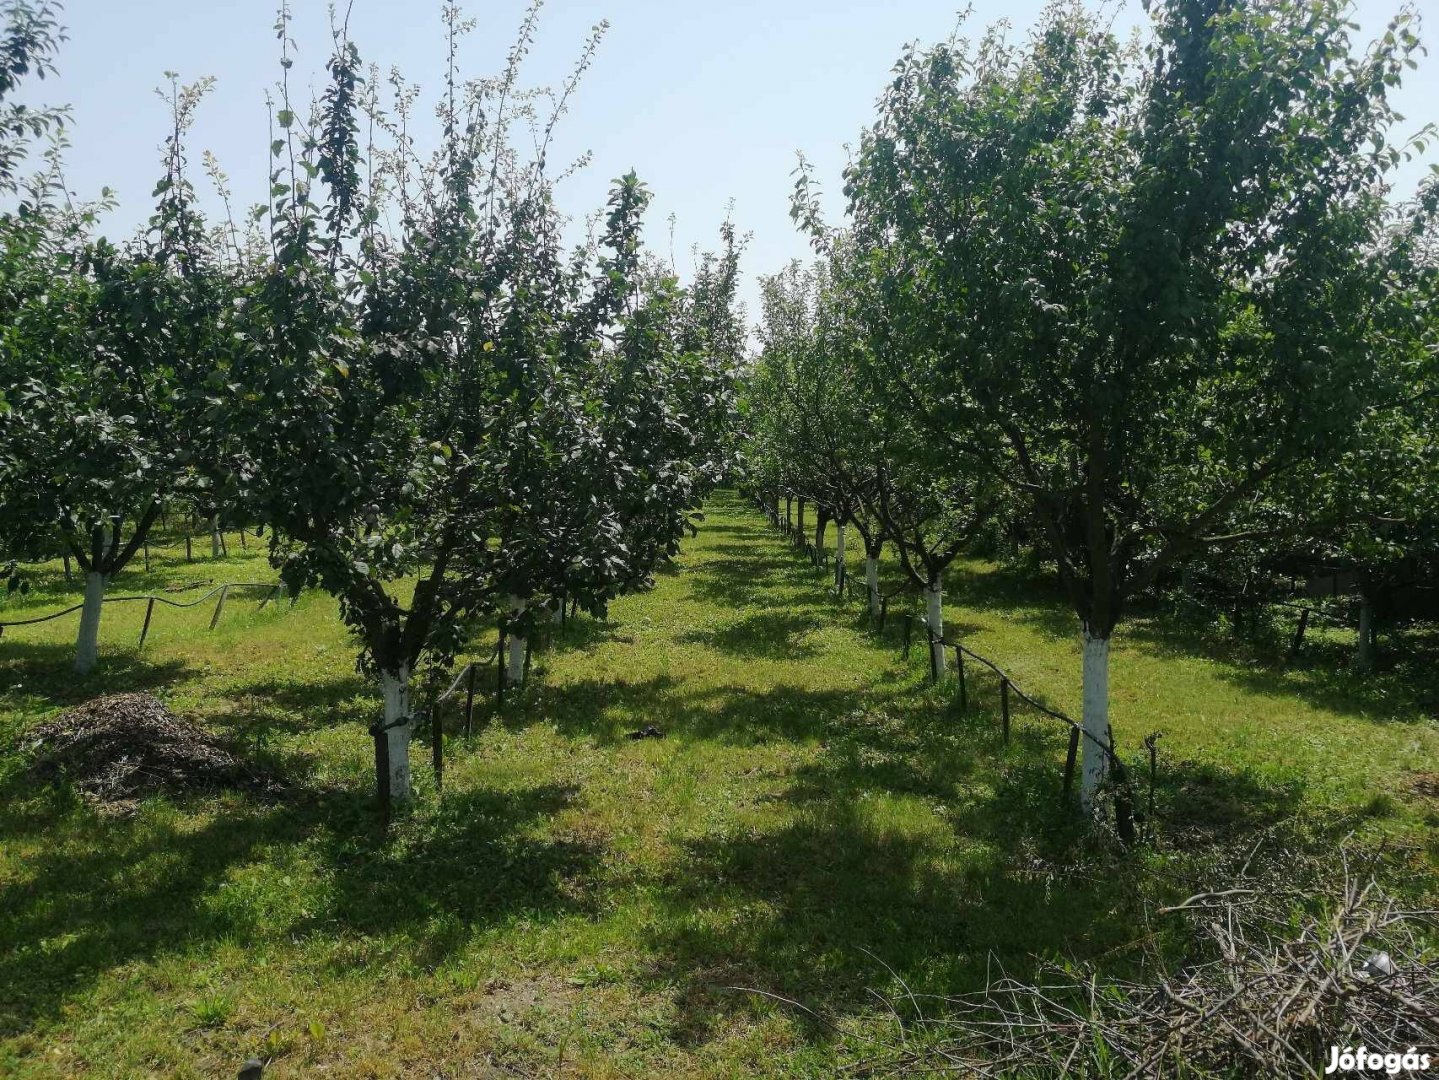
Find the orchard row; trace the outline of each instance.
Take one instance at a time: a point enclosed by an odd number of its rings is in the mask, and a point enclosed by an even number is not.
[[[1280,582],[1340,571],[1358,581],[1370,614],[1375,597],[1439,585],[1439,459],[1436,455],[1439,265],[1435,226],[1439,182],[1431,171],[1412,195],[1395,189],[1394,172],[1428,149],[1429,127],[1405,143],[1389,96],[1422,53],[1410,14],[1400,15],[1374,45],[1357,48],[1342,0],[1154,0],[1147,38],[1120,39],[1110,17],[1056,4],[1022,43],[1005,29],[904,54],[844,177],[844,226],[825,226],[809,173],[800,171],[792,214],[813,237],[818,260],[765,281],[761,355],[748,396],[754,487],[779,514],[781,500],[814,504],[820,519],[860,533],[874,598],[876,560],[887,543],[926,602],[930,631],[941,637],[943,572],[964,552],[1015,554],[1056,571],[1072,604],[1083,649],[1084,795],[1092,803],[1109,761],[1108,669],[1111,634],[1137,599],[1217,581],[1230,598],[1272,598]]]
[[[50,9],[11,4],[6,55],[20,58],[0,92],[9,119],[3,178],[20,205],[4,218],[0,275],[0,546],[18,561],[69,555],[87,575],[76,667],[93,667],[106,582],[139,554],[165,506],[177,503],[268,527],[272,559],[289,591],[316,587],[334,596],[358,646],[360,667],[379,676],[387,711],[377,731],[392,797],[409,795],[410,683],[420,665],[447,667],[484,622],[502,621],[521,659],[529,627],[563,602],[597,613],[615,596],[646,586],[658,564],[673,556],[694,510],[732,465],[729,433],[744,335],[735,300],[738,244],[726,224],[719,253],[701,259],[688,285],[643,246],[640,223],[651,196],[633,173],[617,180],[585,243],[568,245],[547,160],[552,134],[600,36],[590,42],[567,84],[545,94],[521,85],[520,66],[535,31],[533,8],[503,71],[491,78],[462,80],[453,59],[467,24],[448,7],[449,63],[437,109],[442,139],[426,152],[411,138],[416,92],[395,75],[387,88],[339,26],[323,92],[303,109],[288,91],[294,48],[284,14],[276,26],[282,73],[274,111],[269,198],[241,222],[205,218],[187,136],[208,84],[171,85],[171,120],[147,231],[123,245],[95,235],[96,208],[71,206],[57,165],[24,182],[15,173],[25,144],[64,118],[31,113],[10,98],[20,74],[48,68],[59,34]],[[228,181],[208,157],[202,165],[229,207]]]

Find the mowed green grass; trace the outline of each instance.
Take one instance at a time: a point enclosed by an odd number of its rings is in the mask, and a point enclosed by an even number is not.
[[[606,622],[579,618],[536,656],[533,684],[469,738],[453,739],[442,799],[416,746],[417,803],[383,836],[376,827],[367,723],[379,710],[329,598],[308,594],[292,607],[231,598],[217,630],[207,630],[213,607],[158,611],[144,654],[134,651],[144,604],[110,606],[102,633],[102,670],[83,680],[68,673],[75,619],[8,631],[0,642],[0,1074],[19,1077],[225,1076],[250,1054],[274,1058],[266,1076],[824,1077],[896,1040],[895,1021],[879,999],[971,991],[999,966],[1021,975],[1042,958],[1093,958],[1116,971],[1138,962],[1142,902],[1180,890],[1196,844],[1248,838],[1276,821],[1308,821],[1316,835],[1387,839],[1402,886],[1433,889],[1435,807],[1411,781],[1439,761],[1439,738],[1423,704],[1383,677],[1368,683],[1316,666],[1287,675],[1179,634],[1156,617],[1137,621],[1115,645],[1113,718],[1120,741],[1137,755],[1141,736],[1162,729],[1156,837],[1135,854],[1119,856],[1088,839],[1059,801],[1065,735],[1051,722],[1017,708],[1011,744],[1001,743],[994,680],[974,677],[969,711],[955,710],[953,686],[927,687],[921,648],[901,659],[898,619],[880,636],[753,512],[727,493],[712,500],[704,528],[652,591],[616,602]],[[104,815],[62,790],[38,789],[23,772],[24,729],[101,691],[149,689],[181,712],[235,737],[290,778],[293,793],[277,802],[233,794],[145,802],[130,816]],[[953,631],[1006,667],[1025,690],[1068,710],[1078,706],[1078,646],[1071,618],[1048,588],[969,562],[951,576],[946,615]],[[173,558],[115,584],[117,594],[197,581],[274,580],[252,540],[249,555],[186,564]],[[0,607],[4,619],[63,607],[72,595],[47,567],[30,598]],[[625,737],[646,724],[662,729],[661,740]]]

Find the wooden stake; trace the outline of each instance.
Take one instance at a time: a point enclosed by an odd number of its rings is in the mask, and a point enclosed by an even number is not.
[[[221,588],[215,611],[210,622],[209,629],[213,631],[217,626],[226,599],[229,585],[226,585]]]
[[[476,665],[472,662],[469,666],[467,676],[467,691],[465,711],[465,736],[471,735],[473,730],[473,713],[474,693],[476,677]]]
[[[155,597],[150,597],[148,600],[138,647],[142,649],[146,639],[151,622],[155,601]]]
[[[1063,790],[1064,797],[1067,801],[1071,795],[1081,734],[1080,727],[1074,726],[1071,729],[1064,775]]]
[[[1286,658],[1286,662],[1292,662],[1301,646],[1304,638],[1310,613],[1310,609],[1306,607],[1301,610],[1301,615]]]
[[[387,733],[380,724],[375,731],[375,755],[377,779],[377,792],[382,830],[389,827],[391,812],[391,799],[388,742]]]
[[[505,651],[506,635],[503,626],[501,626],[498,639],[498,650],[496,656],[497,681],[496,704],[497,710],[503,710],[506,675]]]
[[[438,790],[443,791],[443,774],[444,770],[443,753],[443,729],[442,716],[438,701],[431,701],[430,716],[432,743],[432,765]]]

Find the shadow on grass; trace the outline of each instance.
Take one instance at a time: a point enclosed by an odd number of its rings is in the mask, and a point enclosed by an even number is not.
[[[1111,970],[1127,972],[1144,902],[1185,887],[1148,876],[1144,853],[1122,853],[1098,841],[1062,795],[1062,743],[1042,724],[1018,724],[1006,748],[990,710],[976,709],[961,715],[934,709],[928,716],[891,711],[852,712],[828,727],[821,755],[797,771],[785,798],[801,810],[770,831],[748,829],[690,840],[664,878],[663,902],[670,917],[657,921],[650,945],[658,958],[646,976],[654,987],[672,987],[684,1016],[674,1037],[694,1045],[724,1032],[733,1016],[784,1008],[729,988],[746,987],[793,999],[827,1017],[884,1012],[873,993],[954,995],[979,990],[996,971],[1026,979],[1046,960],[1103,958]],[[1294,785],[1268,785],[1251,775],[1183,764],[1169,770],[1156,800],[1165,827],[1183,832],[1186,861],[1295,813],[1301,792]],[[806,1033],[815,1043],[832,1039],[830,1030],[815,1024]]]
[[[999,568],[957,564],[946,573],[946,602],[959,607],[994,612],[1036,628],[1052,639],[1071,640],[1078,638],[1078,621],[1055,582],[1049,579]]]
[[[0,643],[0,705],[12,709],[20,698],[38,698],[48,706],[70,706],[102,694],[148,691],[171,683],[187,671],[187,665],[178,658],[155,662],[133,648],[102,649],[99,662],[94,670],[82,677],[72,670],[75,652],[73,643],[15,641],[8,638]]]
[[[1311,636],[1293,663],[1285,664],[1281,649],[1218,634],[1214,628],[1187,623],[1169,613],[1140,605],[1120,629],[1127,640],[1160,657],[1199,657],[1215,661],[1215,672],[1222,678],[1254,694],[1294,696],[1327,711],[1385,722],[1411,722],[1439,716],[1439,636],[1412,630],[1392,636],[1387,648],[1381,648],[1372,671],[1355,669],[1353,641]],[[1077,637],[1077,623],[1056,584],[1043,576],[1007,569],[961,563],[947,573],[948,602],[961,609],[991,610],[1034,626],[1058,641]]]
[[[378,708],[378,692],[373,682],[352,671],[325,678],[312,678],[308,681],[288,681],[270,678],[239,686],[227,695],[234,708],[210,718],[214,725],[246,738],[263,734],[298,734],[369,719]]]
[[[752,550],[748,553],[705,559],[687,570],[689,592],[698,599],[728,609],[747,608],[751,609],[790,606],[794,599],[787,593],[809,588],[810,581],[798,573],[801,565],[782,554],[758,556]]]
[[[566,736],[590,736],[602,745],[620,742],[634,727],[653,725],[670,738],[713,741],[733,745],[752,745],[781,739],[800,740],[818,738],[832,721],[863,705],[870,694],[860,690],[810,690],[780,686],[760,692],[741,686],[690,688],[683,681],[665,674],[640,681],[620,679],[585,679],[537,687],[533,710],[553,723]],[[529,722],[522,718],[512,717],[513,723]]]
[[[679,641],[709,647],[732,657],[770,659],[796,659],[814,656],[818,650],[814,643],[805,639],[811,632],[820,628],[826,620],[813,612],[792,610],[788,611],[766,611],[747,616],[718,629],[695,630],[681,635]]]
[[[381,934],[401,964],[436,965],[477,933],[519,912],[540,920],[583,907],[598,852],[574,840],[530,837],[529,826],[567,805],[574,793],[564,786],[541,784],[517,790],[468,792],[446,797],[443,809],[402,821],[388,839],[377,834],[372,798],[355,791],[326,791],[275,808],[229,799],[198,823],[154,802],[133,819],[101,817],[61,789],[40,793],[54,840],[28,854],[23,874],[0,883],[0,1035],[15,1035],[59,1014],[108,971],[124,964],[239,939],[256,949],[313,935],[356,939],[356,963],[375,963],[365,941]],[[275,847],[293,849],[314,873],[307,905],[294,903],[295,887],[267,864]],[[5,831],[23,806],[8,797],[0,814],[0,831]]]
[[[1154,613],[1126,624],[1125,636],[1154,655],[1166,658],[1199,657],[1214,661],[1213,670],[1222,679],[1254,694],[1295,697],[1328,712],[1386,723],[1410,723],[1434,718],[1439,712],[1439,640],[1420,634],[1406,635],[1402,649],[1391,646],[1379,658],[1371,672],[1355,668],[1350,644],[1334,640],[1310,639],[1292,665],[1286,665],[1277,653],[1234,638],[1222,639],[1213,631]]]

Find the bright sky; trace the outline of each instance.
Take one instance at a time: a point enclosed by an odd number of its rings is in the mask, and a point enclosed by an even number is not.
[[[713,246],[729,201],[738,228],[754,234],[745,262],[747,299],[755,297],[752,275],[773,272],[809,250],[787,216],[797,150],[817,166],[832,220],[840,214],[839,179],[847,144],[855,141],[905,41],[945,38],[956,22],[957,0],[738,0],[716,4],[661,3],[654,0],[550,0],[527,71],[531,83],[555,82],[569,70],[592,24],[607,18],[612,27],[563,127],[554,163],[591,150],[594,162],[561,190],[561,204],[578,219],[603,205],[608,180],[634,167],[656,196],[648,230],[652,246],[668,250],[668,215],[676,215],[675,248],[682,273],[692,244]],[[63,17],[71,35],[60,56],[60,75],[30,97],[73,106],[67,180],[80,197],[93,197],[104,184],[116,190],[121,203],[107,229],[127,234],[147,217],[166,120],[165,104],[153,94],[168,68],[186,80],[215,75],[218,85],[203,107],[192,138],[197,187],[208,187],[198,169],[200,149],[210,149],[220,158],[242,207],[265,200],[269,155],[265,92],[279,73],[272,0],[69,0]],[[439,0],[354,0],[351,31],[365,61],[397,66],[431,96],[442,87],[444,47]],[[464,44],[461,73],[475,77],[498,72],[521,14],[523,0],[494,0],[465,6],[479,24]],[[292,0],[300,52],[291,79],[301,96],[321,85],[330,42],[325,0]],[[1439,54],[1410,75],[1397,101],[1411,129],[1439,116]],[[1005,17],[1021,32],[1032,25],[1042,0],[973,0],[973,29]],[[1357,0],[1354,11],[1366,41],[1381,30],[1401,0]],[[1417,0],[1432,15],[1424,39],[1439,45],[1439,0]],[[1403,178],[1410,188],[1425,166],[1413,165]],[[429,95],[420,117],[435,130]],[[1132,21],[1138,6],[1131,0],[1118,22]]]

